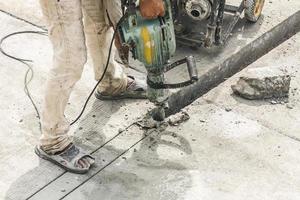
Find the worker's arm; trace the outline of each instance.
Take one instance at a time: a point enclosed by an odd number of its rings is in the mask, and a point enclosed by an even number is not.
[[[153,19],[158,17],[159,16],[164,16],[165,13],[164,4],[163,0],[140,0],[140,10],[142,17],[149,19]]]

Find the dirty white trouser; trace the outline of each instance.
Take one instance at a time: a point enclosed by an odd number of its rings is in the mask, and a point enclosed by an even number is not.
[[[100,78],[103,72],[106,62],[109,48],[113,33],[113,30],[108,19],[106,10],[108,11],[109,17],[112,23],[116,23],[121,16],[120,0],[39,0],[45,17],[48,23],[49,37],[53,46],[53,65],[50,71],[46,86],[46,92],[43,105],[41,122],[42,124],[42,135],[40,140],[40,144],[47,153],[55,153],[62,150],[73,141],[68,134],[70,124],[64,116],[65,109],[72,90],[75,84],[80,78],[87,59],[87,49],[88,49],[93,61],[95,75],[96,81]],[[122,67],[114,59],[116,51],[115,45],[112,51],[108,70],[104,80],[98,89],[103,92],[113,94],[126,90],[127,78]]]

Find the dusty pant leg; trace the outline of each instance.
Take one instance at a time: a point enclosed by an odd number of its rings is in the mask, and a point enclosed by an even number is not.
[[[59,1],[53,0],[40,0],[40,2],[43,12],[48,23],[49,35],[53,48],[53,65],[50,70],[46,84],[46,92],[44,98],[41,123],[42,123],[42,135],[40,139],[40,144],[47,153],[55,153],[62,150],[72,142],[72,140],[69,135],[68,137],[69,123],[64,115],[65,109],[71,92],[74,85],[80,78],[82,73],[83,67],[86,62],[86,51],[85,40],[83,30],[81,0],[63,0]]]
[[[112,37],[113,37],[113,28],[109,24],[107,20],[105,20],[106,16],[106,12],[105,7],[102,0],[82,0],[84,15],[84,22],[85,32],[87,40],[87,46],[93,61],[94,68],[95,74],[95,79],[98,80],[100,79],[102,75],[107,62],[107,58]],[[118,63],[114,60],[117,50],[114,44],[111,53],[109,62],[109,66],[104,79],[101,83],[99,87],[99,91],[112,95],[117,94],[126,90],[127,82],[127,77],[124,71],[123,66]]]

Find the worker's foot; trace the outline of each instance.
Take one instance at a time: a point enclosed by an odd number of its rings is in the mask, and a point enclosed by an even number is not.
[[[47,154],[40,146],[36,146],[35,151],[35,152],[38,156],[55,164],[70,172],[74,173],[81,174],[87,173],[93,164],[94,164],[95,160],[92,156],[86,153],[80,148],[71,143],[66,149],[53,155]]]
[[[139,80],[131,76],[128,76],[128,80],[127,87],[125,91],[118,94],[114,95],[107,94],[98,90],[95,93],[96,98],[100,99],[101,100],[110,100],[127,99],[125,98],[134,99],[146,99],[147,97],[147,86],[145,81]]]

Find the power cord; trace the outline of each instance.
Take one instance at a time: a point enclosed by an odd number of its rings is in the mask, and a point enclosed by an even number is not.
[[[29,99],[35,110],[36,111],[37,117],[39,120],[39,127],[41,131],[41,129],[40,114],[36,104],[32,96],[28,87],[34,76],[34,72],[32,66],[28,63],[30,63],[34,62],[31,60],[20,58],[13,56],[4,51],[2,45],[5,40],[11,37],[16,35],[27,34],[32,34],[47,35],[47,32],[41,31],[18,31],[5,36],[0,40],[0,52],[4,55],[23,64],[27,66],[27,70],[25,74],[24,81],[24,91],[26,95]],[[29,76],[30,73],[30,78]]]
[[[89,95],[80,113],[74,121],[70,124],[71,126],[77,122],[82,116],[87,106],[90,99],[96,90],[98,86],[102,81],[107,71],[109,65],[109,61],[111,56],[111,53],[114,42],[115,37],[117,32],[115,30],[113,36],[113,37],[111,41],[108,55],[106,64],[105,68],[101,77],[98,81]]]
[[[71,126],[77,122],[82,116],[87,106],[90,99],[96,90],[98,86],[102,81],[106,73],[109,66],[110,57],[111,57],[112,48],[114,44],[115,36],[116,38],[117,31],[116,31],[125,18],[126,16],[127,18],[127,13],[125,13],[120,19],[116,25],[115,29],[114,30],[113,37],[112,37],[110,45],[107,59],[105,68],[101,77],[98,81],[94,88],[93,89],[85,102],[85,103],[80,113],[76,119],[70,124]],[[107,10],[106,11],[107,15],[109,19],[109,16]]]
[[[25,74],[24,81],[24,91],[26,95],[29,99],[31,103],[34,108],[36,113],[39,120],[39,126],[41,131],[40,113],[28,87],[34,76],[34,72],[32,66],[28,63],[33,63],[33,61],[31,60],[20,58],[17,57],[9,54],[3,49],[2,45],[6,39],[7,39],[13,36],[23,34],[32,34],[47,35],[47,32],[41,31],[19,31],[7,35],[3,37],[0,41],[0,52],[4,55],[23,64],[27,66],[27,70]],[[92,96],[96,90],[98,86],[102,81],[103,80],[109,66],[109,63],[112,49],[116,35],[117,32],[115,31],[123,21],[127,15],[126,16],[126,12],[121,18],[117,24],[110,44],[108,55],[105,68],[101,77],[96,84],[86,100],[82,109],[80,113],[75,119],[75,120],[70,123],[71,126],[75,124],[82,116]]]

